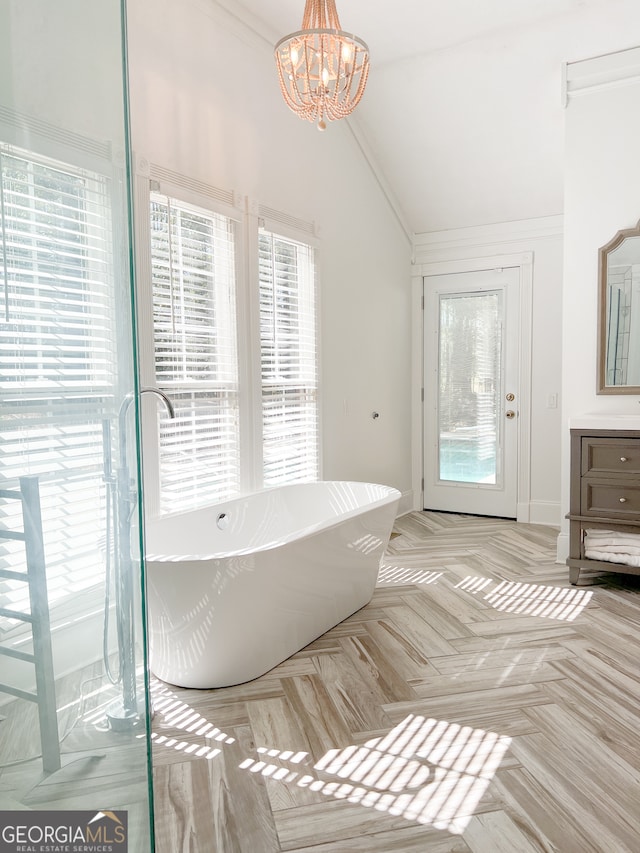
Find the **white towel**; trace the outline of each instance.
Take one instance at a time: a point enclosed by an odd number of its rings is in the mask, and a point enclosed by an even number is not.
[[[584,533],[594,541],[606,541],[611,540],[625,542],[629,544],[640,546],[640,533],[632,533],[619,531],[588,528]]]
[[[621,536],[601,537],[588,536],[588,540],[599,546],[620,545],[624,545],[628,547],[640,547],[640,538],[635,538]]]
[[[636,567],[640,567],[640,554],[633,554],[617,552],[607,549],[593,548],[585,547],[585,557],[607,562],[613,562]]]
[[[602,551],[608,551],[620,553],[626,553],[632,555],[636,555],[640,556],[640,547],[631,546],[618,542],[609,542],[605,543],[601,542],[593,542],[590,538],[585,540],[585,548],[593,548]]]
[[[585,547],[592,547],[600,549],[605,549],[625,553],[636,554],[640,555],[640,534],[634,534],[620,533],[616,531],[587,529],[585,532]]]
[[[589,528],[585,530],[584,542],[585,554],[587,558],[608,562],[613,562],[636,567],[640,567],[640,534],[625,533],[613,530],[593,529]]]

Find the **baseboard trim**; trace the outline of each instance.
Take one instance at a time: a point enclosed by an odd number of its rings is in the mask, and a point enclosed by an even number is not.
[[[566,560],[569,555],[569,536],[568,532],[562,532],[558,534],[557,545],[557,553],[556,562],[559,564],[566,564]]]
[[[516,510],[516,520],[520,523],[527,523],[557,527],[561,527],[561,515],[560,504],[556,502],[534,501],[518,503]],[[413,511],[419,511],[423,508],[416,502],[414,490],[410,490],[403,493],[400,499],[397,515],[399,517]]]
[[[537,501],[531,501],[529,508],[529,522],[533,524],[547,525],[557,527],[561,527],[561,510],[559,502]]]
[[[399,503],[397,514],[398,517],[406,514],[416,509],[414,494],[412,489],[402,493]]]

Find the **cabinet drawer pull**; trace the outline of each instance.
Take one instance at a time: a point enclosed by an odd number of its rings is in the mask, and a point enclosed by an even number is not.
[[[624,503],[628,500],[624,497],[620,497],[619,500],[620,503]]]
[[[628,461],[627,457],[623,456],[621,456],[620,459],[621,462],[624,463]]]

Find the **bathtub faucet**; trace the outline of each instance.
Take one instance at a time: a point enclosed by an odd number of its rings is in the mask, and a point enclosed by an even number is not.
[[[175,412],[173,404],[169,396],[164,392],[158,388],[154,387],[145,387],[140,389],[140,395],[147,393],[152,393],[158,395],[164,402],[170,418],[175,419]]]
[[[151,393],[157,395],[164,403],[170,418],[175,418],[175,412],[173,404],[168,395],[157,387],[142,387],[139,391],[140,396],[146,393]],[[124,398],[119,410],[119,427],[121,436],[124,432],[125,428],[125,421],[127,412],[131,404],[135,398],[135,392],[129,392]]]
[[[106,713],[110,726],[113,730],[128,731],[140,721],[140,714],[137,698],[135,636],[133,560],[131,552],[131,523],[138,496],[135,482],[131,479],[128,466],[127,429],[127,414],[136,394],[131,391],[123,399],[118,414],[120,464],[116,478],[109,476],[109,482],[114,483],[116,491],[116,504],[114,514],[114,548],[115,554],[114,585],[117,590],[116,605],[117,631],[122,687],[122,695],[109,706]],[[139,389],[139,394],[152,393],[158,396],[165,405],[170,418],[175,418],[174,406],[167,394],[155,387],[144,387]],[[110,455],[105,453],[105,467],[110,474]],[[105,436],[110,435],[107,429]]]
[[[121,470],[125,470],[127,466],[126,418],[128,410],[135,398],[135,392],[129,392],[124,398],[121,404],[118,415],[120,447],[120,460]],[[146,393],[151,393],[157,395],[164,403],[170,418],[175,419],[175,410],[172,402],[168,395],[157,387],[141,387],[138,392],[140,396]]]

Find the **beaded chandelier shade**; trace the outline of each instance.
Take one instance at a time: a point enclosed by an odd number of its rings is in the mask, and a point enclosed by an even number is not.
[[[282,93],[287,106],[301,118],[317,122],[320,131],[326,128],[325,119],[331,121],[348,116],[360,101],[366,85],[369,69],[369,53],[367,45],[356,36],[342,32],[334,0],[306,0],[301,30],[283,37],[275,46],[275,56]]]

